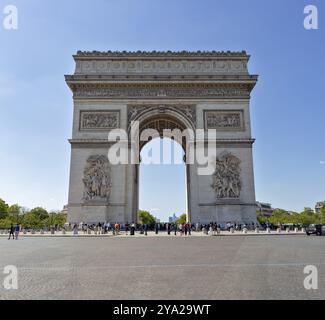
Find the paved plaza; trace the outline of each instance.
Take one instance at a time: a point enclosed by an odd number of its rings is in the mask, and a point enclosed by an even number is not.
[[[18,269],[18,290],[5,290],[1,284],[0,291],[0,299],[325,299],[325,237],[308,237],[303,235],[269,236],[242,236],[229,237],[124,237],[25,237],[15,241],[0,237],[0,269],[8,265],[15,265]],[[318,290],[305,290],[303,283],[306,276],[303,272],[305,265],[315,265],[318,269]],[[5,277],[1,270],[0,277]]]

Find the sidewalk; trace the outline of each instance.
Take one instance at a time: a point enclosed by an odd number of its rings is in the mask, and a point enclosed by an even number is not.
[[[234,236],[275,236],[298,235],[306,235],[306,233],[301,231],[296,232],[292,231],[289,232],[283,231],[280,234],[276,231],[271,231],[269,234],[265,231],[260,231],[258,234],[254,231],[247,231],[247,233],[240,231],[235,231],[233,234],[227,231],[223,231],[218,235],[207,235],[202,232],[193,232],[189,235],[185,236],[185,235],[181,236],[178,232],[176,237],[173,232],[169,235],[164,231],[160,232],[156,235],[154,231],[149,231],[147,236],[137,231],[134,236],[126,235],[124,231],[120,232],[119,235],[113,235],[111,231],[107,234],[101,234],[93,232],[90,234],[85,234],[81,231],[75,236],[72,231],[67,231],[64,235],[61,230],[54,233],[56,234],[52,234],[49,232],[44,232],[44,235],[39,232],[32,234],[28,232],[27,234],[20,233],[18,238],[29,237],[111,237],[118,238],[141,237],[168,237],[172,238],[197,237],[207,237]],[[8,233],[0,233],[0,237],[8,237]]]

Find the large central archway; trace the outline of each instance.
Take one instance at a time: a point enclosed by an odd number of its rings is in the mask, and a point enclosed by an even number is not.
[[[148,142],[141,148],[139,170],[139,209],[149,211],[152,215],[156,217],[159,222],[168,222],[170,217],[188,212],[187,189],[188,185],[186,182],[186,165],[184,161],[185,152],[181,145],[173,139],[167,138],[162,138],[158,137]]]
[[[194,140],[194,132],[193,123],[183,115],[178,112],[176,112],[169,107],[156,106],[156,108],[146,109],[131,121],[139,121],[139,137],[140,135],[139,151],[140,155],[142,150],[150,141],[157,138],[164,139],[169,138],[174,140],[182,146],[184,153],[183,161],[185,166],[186,188],[186,213],[189,221],[191,221],[191,209],[189,205],[190,185],[191,185],[189,169],[190,171],[190,165],[185,163],[186,157],[186,153],[190,145]],[[140,173],[141,158],[140,160],[140,164],[136,165],[136,182],[134,190],[133,200],[135,204],[132,216],[132,221],[137,221],[137,217],[139,209]]]

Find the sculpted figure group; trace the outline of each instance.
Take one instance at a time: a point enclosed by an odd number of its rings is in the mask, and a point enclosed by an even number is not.
[[[214,188],[216,192],[217,198],[239,198],[241,190],[240,167],[240,160],[229,152],[227,152],[222,154],[216,161],[216,171],[214,177],[214,183],[212,187]]]
[[[85,189],[84,194],[84,200],[100,200],[100,199],[108,201],[110,193],[111,187],[110,176],[109,163],[107,157],[102,155],[98,156],[90,156],[87,161],[87,164],[84,171],[84,176],[83,181]]]

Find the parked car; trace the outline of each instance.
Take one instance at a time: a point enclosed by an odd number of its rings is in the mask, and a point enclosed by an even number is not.
[[[325,236],[325,225],[317,224],[310,224],[310,225],[306,227],[306,232],[307,236],[314,234],[318,236]]]

